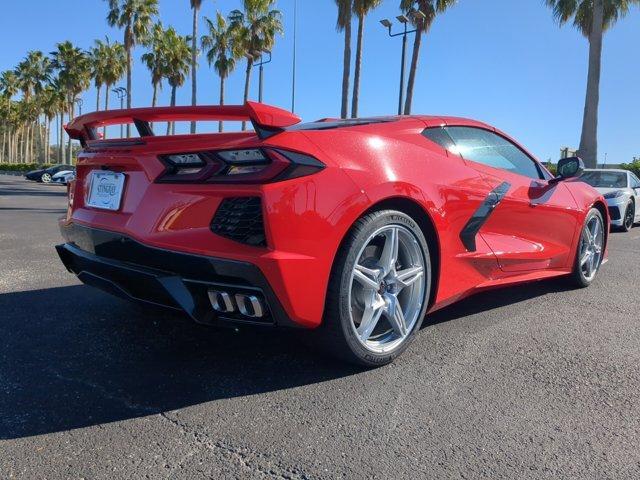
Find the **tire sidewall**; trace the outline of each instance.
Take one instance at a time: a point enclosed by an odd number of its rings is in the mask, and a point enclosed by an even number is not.
[[[431,263],[429,247],[420,227],[412,218],[405,214],[395,211],[384,211],[367,223],[351,240],[348,246],[348,251],[340,275],[339,311],[340,324],[344,338],[355,355],[359,358],[362,363],[372,366],[386,364],[392,361],[402,353],[409,345],[422,324],[428,305],[428,301],[431,289]],[[425,297],[418,318],[406,339],[392,351],[383,353],[374,352],[363,346],[357,337],[353,327],[350,314],[349,293],[351,286],[351,275],[359,254],[364,244],[374,232],[381,228],[390,225],[398,225],[407,228],[415,237],[421,247],[425,268]]]
[[[584,221],[580,231],[580,235],[577,246],[574,269],[574,274],[576,279],[580,285],[585,287],[590,285],[597,277],[604,257],[604,251],[597,269],[596,275],[590,280],[586,279],[582,271],[580,263],[580,248],[582,241],[582,237],[585,227],[591,219],[595,216],[600,218],[603,229],[603,233],[606,237],[604,219],[600,211],[593,207],[588,213]],[[606,239],[602,249],[604,250],[606,243]]]
[[[627,205],[626,210],[625,208],[623,223],[622,229],[627,232],[629,231],[633,228],[635,217],[635,212],[634,205],[632,201],[630,201]],[[633,215],[632,221],[630,226],[627,226],[626,222],[629,211],[631,211]]]

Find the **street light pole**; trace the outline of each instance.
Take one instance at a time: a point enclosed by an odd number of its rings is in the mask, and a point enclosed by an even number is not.
[[[118,88],[112,89],[112,92],[116,94],[118,99],[120,100],[120,109],[124,109],[124,100],[127,96],[127,89],[124,87],[116,87]],[[120,138],[124,138],[124,128],[122,124],[121,123],[120,130]]]
[[[405,75],[406,53],[407,35],[417,32],[417,29],[408,30],[409,17],[401,15],[396,17],[399,22],[404,25],[403,31],[396,33],[392,33],[392,22],[388,19],[381,20],[380,23],[388,30],[388,34],[391,38],[399,36],[402,36],[401,65],[400,72],[400,81],[398,107],[398,115],[402,115],[403,109]],[[425,17],[424,13],[418,10],[416,10],[409,13],[415,17]]]
[[[402,35],[402,42],[401,65],[399,93],[398,115],[402,115],[403,103],[404,85],[406,58],[407,31],[407,23],[403,22],[404,27],[404,31]]]
[[[260,62],[255,64],[255,65],[259,67],[259,102],[262,103],[263,99],[263,65],[270,63],[272,59],[271,56],[271,52],[267,50],[268,57],[267,61],[262,59],[263,54],[262,52],[256,53],[253,58],[260,58]]]

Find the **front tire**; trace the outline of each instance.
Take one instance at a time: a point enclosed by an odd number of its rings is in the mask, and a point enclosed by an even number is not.
[[[635,222],[635,209],[634,205],[632,201],[630,201],[627,206],[625,210],[624,218],[622,228],[621,226],[621,231],[628,232],[632,229]]]
[[[583,288],[589,286],[598,274],[603,259],[605,243],[605,234],[604,223],[602,215],[598,209],[592,208],[588,213],[584,222],[578,246],[574,263],[574,270],[571,276],[572,283],[579,288]]]
[[[329,352],[350,362],[368,367],[379,366],[390,363],[408,347],[422,323],[428,303],[431,286],[431,262],[428,244],[420,228],[412,218],[402,212],[391,210],[372,212],[358,220],[347,236],[336,258],[329,284],[324,322],[319,331]]]
[[[43,173],[41,177],[41,182],[44,183],[50,183],[52,179],[52,176],[48,173]]]

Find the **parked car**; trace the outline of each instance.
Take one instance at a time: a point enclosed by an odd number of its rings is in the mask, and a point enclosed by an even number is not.
[[[603,169],[586,169],[581,180],[592,186],[602,194],[607,201],[612,226],[623,231],[629,231],[636,223],[640,221],[640,208],[637,207],[640,201],[640,181],[634,173],[625,170]]]
[[[58,164],[47,168],[35,170],[29,172],[25,174],[25,178],[29,180],[45,183],[50,183],[52,179],[53,175],[61,171],[66,170],[73,170],[74,166],[66,164]]]
[[[300,123],[299,117],[275,107],[249,102],[242,106],[169,107],[103,111],[77,117],[65,127],[70,136],[87,147],[80,155],[68,213],[59,226],[67,242],[56,247],[63,264],[85,283],[129,299],[181,310],[202,324],[253,324],[314,329],[318,343],[345,359],[370,367],[388,363],[403,352],[417,333],[425,315],[479,291],[563,275],[579,288],[592,284],[606,255],[609,218],[604,198],[587,183],[566,180],[580,176],[584,167],[580,158],[561,159],[556,178],[515,140],[485,123],[453,117],[411,116],[367,118]],[[151,122],[198,120],[251,121],[255,131],[204,135],[154,136]],[[100,140],[95,133],[101,126],[135,122],[139,138]]]
[[[75,178],[75,170],[62,170],[52,176],[51,183],[59,184],[63,185],[67,185],[67,183]]]

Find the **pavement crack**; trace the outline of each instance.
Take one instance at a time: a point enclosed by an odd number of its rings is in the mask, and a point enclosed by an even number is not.
[[[79,384],[85,387],[91,388],[99,393],[100,397],[109,400],[116,402],[128,409],[140,414],[144,414],[149,415],[157,413],[157,410],[151,407],[134,402],[123,396],[118,395],[104,386],[98,383],[89,380],[66,375],[52,368],[47,368],[46,371],[58,379],[66,382]]]
[[[174,417],[169,416],[164,412],[160,412],[160,417],[164,419],[180,430],[184,434],[193,438],[196,443],[207,449],[225,457],[232,461],[243,469],[253,474],[267,478],[277,478],[285,480],[306,480],[311,477],[298,468],[286,466],[281,462],[270,455],[242,447],[237,447],[228,442],[220,440],[213,440],[207,433],[194,429],[187,424]]]

